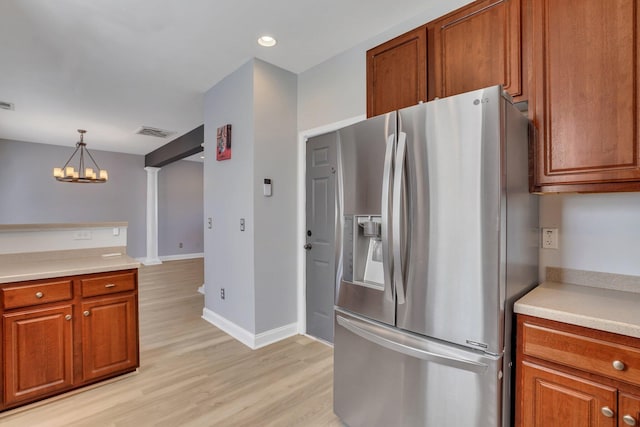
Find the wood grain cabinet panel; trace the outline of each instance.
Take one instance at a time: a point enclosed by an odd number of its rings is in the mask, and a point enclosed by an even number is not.
[[[640,189],[640,137],[638,128],[639,110],[638,81],[639,25],[637,0],[530,0],[532,15],[532,94],[529,107],[538,133],[536,143],[536,186],[541,191],[619,191]]]
[[[73,385],[73,349],[72,304],[54,307],[19,311],[3,315],[4,373],[4,405],[9,406],[69,388]]]
[[[639,425],[640,411],[640,389],[636,370],[640,348],[640,339],[522,315],[517,315],[516,377],[516,426],[521,427],[615,427]]]
[[[486,0],[474,2],[428,24],[433,38],[433,53],[429,61],[429,74],[433,76],[433,87],[430,91],[430,97],[444,97],[500,84],[517,102],[523,98],[523,79],[521,31],[521,0]]]
[[[619,403],[618,408],[619,420],[618,427],[632,426],[636,426],[640,425],[640,396],[631,395],[626,393],[620,393],[618,400]]]
[[[85,301],[81,304],[82,316],[82,343],[83,381],[89,381],[117,372],[135,368],[138,364],[137,303],[134,294],[115,297],[106,297]]]
[[[555,370],[546,368],[525,362],[521,366],[523,378],[522,386],[523,390],[524,412],[521,427],[613,427],[617,425],[614,418],[605,416],[602,412],[602,408],[609,408],[614,412],[616,408],[616,389],[599,384]]]
[[[427,100],[427,33],[426,26],[422,26],[367,51],[367,117],[375,116],[395,110],[414,105]]]
[[[138,312],[137,307],[137,269],[73,276],[57,279],[18,282],[0,285],[2,329],[2,373],[0,410],[12,408],[135,370],[139,365]]]

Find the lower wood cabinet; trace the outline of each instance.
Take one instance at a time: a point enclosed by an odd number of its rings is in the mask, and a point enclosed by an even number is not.
[[[134,370],[139,366],[137,291],[137,270],[122,271],[7,284],[0,286],[2,329],[2,393],[0,403],[0,410],[12,408]]]
[[[71,388],[73,384],[73,339],[72,304],[67,304],[48,308],[16,311],[2,316],[4,340],[4,404],[9,405],[32,400],[41,396]]]
[[[138,358],[137,311],[135,295],[119,296],[95,299],[82,303],[82,344],[83,378],[86,381],[92,380],[125,370],[137,367]]]
[[[638,374],[640,367],[640,339],[608,333],[527,316],[518,315],[518,326],[516,406],[516,427],[619,427],[640,425],[640,378]]]

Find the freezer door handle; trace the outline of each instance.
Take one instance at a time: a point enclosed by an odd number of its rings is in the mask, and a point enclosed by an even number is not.
[[[387,141],[384,164],[383,175],[382,200],[381,205],[381,227],[383,259],[383,272],[385,285],[384,288],[384,297],[389,301],[394,301],[393,290],[392,273],[393,265],[389,245],[391,241],[391,228],[389,223],[390,217],[390,203],[391,181],[395,135],[393,134],[388,136]]]
[[[394,280],[398,304],[405,304],[404,276],[404,266],[402,258],[402,231],[401,214],[402,192],[402,185],[403,181],[407,134],[400,131],[399,136],[395,159],[393,190],[392,225],[393,248],[394,268]]]
[[[489,365],[470,360],[435,353],[381,336],[375,332],[375,328],[367,324],[356,319],[350,319],[337,315],[337,323],[353,333],[365,339],[390,350],[395,351],[408,356],[435,363],[469,371],[478,374],[482,374],[488,370]]]

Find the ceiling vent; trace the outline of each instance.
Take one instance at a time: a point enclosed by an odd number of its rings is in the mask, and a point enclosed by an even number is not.
[[[1,101],[0,102],[0,109],[10,110],[14,110],[14,104],[12,103]]]
[[[135,133],[137,134],[151,136],[161,138],[167,138],[167,137],[175,134],[177,132],[169,131],[157,128],[146,126],[141,126]]]

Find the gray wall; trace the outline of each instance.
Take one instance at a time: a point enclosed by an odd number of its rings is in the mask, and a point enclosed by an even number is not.
[[[144,169],[144,156],[91,150],[100,165],[109,171],[109,181],[104,184],[72,184],[57,182],[52,175],[52,168],[61,166],[73,152],[73,148],[44,144],[5,140],[0,139],[0,223],[6,224],[27,223],[56,223],[110,221],[128,221],[127,243],[129,256],[146,257],[146,173]],[[202,253],[202,166],[198,163],[185,161],[164,167],[159,173],[159,254]],[[184,252],[180,252],[173,240],[184,237]]]
[[[204,169],[205,217],[213,218],[213,230],[205,230],[205,307],[249,332],[256,334],[293,323],[297,321],[296,294],[296,98],[297,79],[295,75],[254,58],[209,90],[205,96],[205,165]],[[224,161],[215,161],[215,148],[216,128],[225,124],[232,124],[232,159]],[[264,197],[262,185],[264,177],[273,179],[273,197]],[[246,232],[239,231],[239,218],[246,218]],[[227,297],[223,301],[219,296],[223,286]]]
[[[213,229],[205,229],[204,243],[205,259],[205,307],[250,332],[255,333],[254,251],[253,191],[254,183],[253,169],[254,155],[253,86],[253,61],[250,61],[218,83],[205,94],[204,103],[205,131],[204,198],[204,218],[211,217],[213,221]],[[232,156],[229,160],[217,161],[215,157],[216,129],[225,124],[232,124]],[[245,218],[247,231],[241,232],[239,228],[239,218]],[[224,301],[219,298],[220,290],[224,287],[227,295]]]
[[[545,268],[551,266],[625,274],[640,275],[640,258],[637,247],[640,240],[640,193],[614,193],[598,195],[581,194],[569,195],[541,195],[540,206],[540,227],[559,227],[561,248],[540,250],[540,280],[543,281]],[[383,33],[378,36],[300,74],[298,93],[298,130],[303,131],[366,114],[366,50],[382,42],[470,2],[457,0],[452,2],[441,2],[423,15]]]
[[[146,175],[143,156],[90,150],[101,167],[109,170],[109,181],[104,184],[76,184],[62,183],[55,180],[52,175],[53,168],[62,166],[73,152],[73,148],[43,144],[4,140],[0,141],[0,223],[8,224],[17,223],[56,223],[110,221],[128,221],[127,239],[128,253],[134,257],[146,256],[146,228],[145,223]]]
[[[366,51],[377,45],[471,2],[467,0],[435,1],[430,7],[421,14],[403,23],[388,29],[381,29],[380,34],[304,72],[299,75],[298,96],[298,129],[302,131],[311,129],[366,114]]]
[[[256,334],[295,322],[297,318],[296,260],[297,251],[296,234],[296,210],[297,206],[296,165],[297,156],[296,145],[296,96],[297,78],[294,74],[256,59],[254,74],[254,118],[255,122],[254,149],[254,207],[255,229],[254,239],[256,318]],[[264,197],[263,192],[263,178],[272,178],[273,197]]]
[[[158,173],[158,250],[159,256],[168,256],[204,253],[203,220],[203,163],[192,161],[181,160],[162,167]],[[183,243],[183,248],[179,247],[179,243]]]

